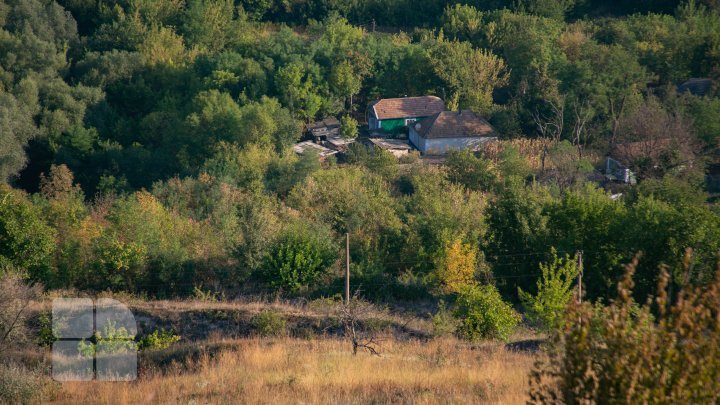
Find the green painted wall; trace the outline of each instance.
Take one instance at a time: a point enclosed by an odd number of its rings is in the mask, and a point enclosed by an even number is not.
[[[394,133],[403,132],[405,129],[405,118],[401,118],[399,119],[395,119],[381,120],[380,127],[386,132],[390,133]],[[417,122],[423,119],[427,117],[417,117]]]

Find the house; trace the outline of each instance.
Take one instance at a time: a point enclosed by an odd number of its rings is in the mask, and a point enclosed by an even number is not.
[[[325,160],[329,156],[336,155],[337,151],[327,148],[312,141],[304,141],[299,143],[298,143],[293,146],[293,151],[299,155],[303,155],[308,152],[317,154],[320,160]]]
[[[422,154],[435,155],[441,155],[451,150],[467,149],[476,150],[486,143],[497,141],[496,133],[493,127],[483,118],[471,111],[465,110],[457,111],[441,111],[410,126],[409,137],[410,141]]]
[[[435,96],[422,96],[418,97],[411,97],[382,99],[372,104],[368,107],[367,116],[369,131],[383,131],[389,133],[396,133],[402,131],[410,124],[444,110],[445,106],[443,100]]]
[[[340,134],[341,123],[336,117],[330,117],[323,120],[311,123],[305,126],[305,134],[306,139],[314,141],[316,143],[321,144],[330,138],[339,136]]]
[[[400,157],[408,154],[412,150],[412,146],[406,141],[397,139],[379,138],[370,138],[369,141],[375,146],[381,149],[388,151],[396,157]]]

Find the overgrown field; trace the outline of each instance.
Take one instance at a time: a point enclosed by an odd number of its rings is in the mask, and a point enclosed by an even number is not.
[[[156,403],[342,403],[494,403],[502,404],[524,403],[527,393],[528,373],[534,361],[533,354],[506,349],[503,345],[472,346],[453,340],[414,341],[402,342],[390,340],[382,343],[382,356],[375,356],[364,353],[353,356],[347,342],[335,339],[304,340],[289,338],[270,339],[253,338],[227,341],[210,341],[202,344],[223,344],[229,347],[215,357],[206,354],[197,361],[178,363],[164,370],[154,368],[145,372],[138,381],[131,383],[65,383],[59,391],[55,402],[69,404],[86,403],[121,404]]]

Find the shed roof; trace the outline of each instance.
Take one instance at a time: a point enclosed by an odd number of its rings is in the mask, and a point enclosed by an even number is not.
[[[412,146],[408,142],[404,140],[383,138],[370,138],[369,141],[378,147],[382,149],[389,150],[411,150]]]
[[[307,124],[306,125],[307,129],[310,130],[321,128],[335,128],[335,127],[339,128],[341,125],[340,121],[334,117],[329,117],[322,120]]]
[[[376,102],[372,105],[375,115],[378,119],[393,119],[404,118],[425,117],[443,111],[445,107],[444,101],[440,98],[435,96],[420,96],[418,97],[410,97],[382,99]]]
[[[461,110],[459,111],[442,111],[424,119],[414,124],[415,131],[421,136],[427,139],[444,138],[475,137],[488,137],[497,136],[494,128],[483,118],[471,111],[467,110]]]
[[[292,147],[294,152],[301,155],[308,151],[313,151],[318,154],[319,157],[323,158],[337,153],[337,151],[332,150],[321,145],[315,143],[311,141],[305,141],[296,144]]]

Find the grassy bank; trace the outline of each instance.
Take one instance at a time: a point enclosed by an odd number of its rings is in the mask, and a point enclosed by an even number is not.
[[[165,369],[155,368],[144,371],[138,381],[131,383],[64,383],[56,398],[57,403],[104,403],[108,404],[161,403],[303,403],[521,403],[526,400],[527,376],[535,358],[531,353],[510,350],[502,345],[492,344],[471,346],[452,339],[423,342],[415,341],[401,342],[389,340],[382,343],[382,356],[374,356],[363,353],[353,357],[347,342],[334,339],[301,340],[288,339],[249,339],[209,342],[225,344],[230,348],[213,357],[206,355],[198,360],[183,364],[177,363]]]

